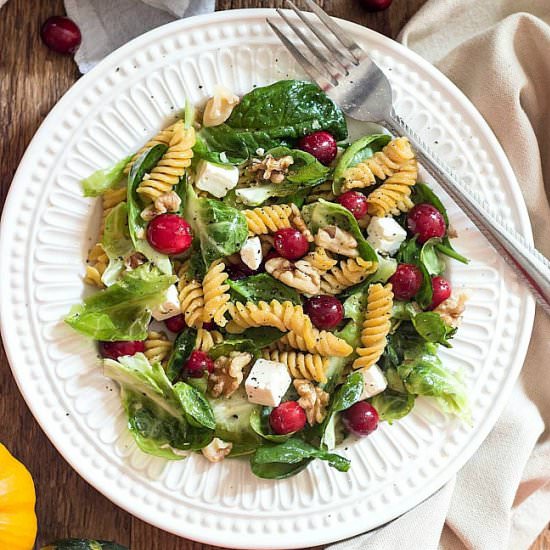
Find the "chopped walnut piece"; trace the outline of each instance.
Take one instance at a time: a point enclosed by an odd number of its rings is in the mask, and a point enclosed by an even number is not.
[[[280,158],[274,158],[270,153],[261,159],[253,158],[252,163],[248,168],[249,173],[256,174],[257,180],[267,180],[275,184],[283,182],[290,166],[294,163],[293,157],[289,155],[284,156]]]
[[[239,98],[232,92],[223,86],[217,85],[214,89],[214,96],[207,101],[203,114],[203,125],[206,127],[210,127],[217,126],[225,122],[230,116],[234,108],[239,102]]]
[[[457,328],[460,325],[461,317],[465,309],[465,304],[468,299],[468,295],[465,293],[460,293],[459,295],[453,294],[446,300],[437,306],[433,311],[438,314],[447,325]]]
[[[144,255],[139,252],[135,252],[128,257],[125,261],[125,265],[126,269],[130,270],[134,269],[143,264],[148,260]]]
[[[173,191],[170,191],[159,196],[152,205],[147,206],[141,213],[141,217],[146,221],[150,221],[157,216],[169,212],[177,212],[179,209],[181,204],[181,200],[177,193]]]
[[[209,375],[208,384],[208,390],[213,397],[218,397],[222,395],[229,398],[239,387],[244,377],[243,369],[252,361],[252,354],[245,352],[232,352],[227,356],[222,356],[217,359],[214,364],[214,372]]]
[[[319,230],[315,236],[315,244],[318,246],[335,253],[350,257],[357,257],[359,254],[357,248],[357,241],[349,232],[345,231],[334,225],[330,225]]]
[[[329,394],[309,381],[304,379],[294,379],[293,384],[299,396],[298,404],[305,410],[307,420],[310,425],[314,425],[316,423],[321,423],[324,419],[326,415],[326,408],[330,398]]]
[[[207,446],[201,449],[202,454],[211,462],[215,463],[221,461],[231,452],[233,444],[230,442],[226,442],[219,438],[215,437]]]
[[[312,267],[310,263],[304,260],[294,263],[282,257],[276,257],[267,261],[265,265],[266,272],[287,285],[298,290],[303,293],[312,295],[320,293],[320,284],[321,280],[320,275],[316,269]]]
[[[292,216],[290,219],[291,223],[293,224],[295,228],[299,230],[309,243],[314,241],[313,237],[309,229],[304,220],[298,207],[293,203],[291,204]]]

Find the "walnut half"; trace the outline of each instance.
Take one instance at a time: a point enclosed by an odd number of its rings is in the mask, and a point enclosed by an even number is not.
[[[440,315],[441,319],[448,325],[452,327],[458,327],[465,309],[465,304],[469,296],[465,293],[461,293],[457,295],[453,294],[446,300],[438,305],[438,306],[432,311]]]
[[[298,404],[305,410],[307,420],[310,425],[314,425],[316,423],[321,423],[324,419],[326,415],[326,410],[329,400],[329,394],[309,381],[304,379],[295,379],[293,384],[299,396]]]
[[[222,356],[217,359],[214,364],[214,372],[209,375],[208,384],[209,393],[215,398],[221,396],[230,397],[239,387],[243,380],[244,376],[243,370],[252,360],[252,354],[245,352],[232,352],[227,356]]]
[[[177,212],[179,209],[181,204],[181,200],[178,194],[174,190],[159,196],[152,205],[147,206],[141,213],[141,217],[146,221],[150,221],[158,215],[168,212]]]
[[[315,236],[315,244],[318,246],[335,253],[350,257],[357,257],[359,254],[357,248],[358,245],[356,239],[349,232],[345,231],[334,225],[330,225],[320,229]]]
[[[288,155],[278,158],[273,157],[270,153],[261,159],[254,158],[248,169],[250,174],[256,174],[256,178],[260,181],[269,181],[275,184],[282,183],[289,170],[289,167],[295,162],[292,156]]]
[[[295,263],[281,257],[277,257],[269,260],[265,263],[265,268],[268,273],[288,286],[296,289],[305,294],[314,295],[320,293],[320,284],[321,280],[320,275],[315,268],[313,268],[309,262],[302,260]]]
[[[233,444],[230,442],[226,442],[219,438],[214,438],[207,446],[201,449],[202,454],[211,462],[216,463],[221,461],[231,452]]]

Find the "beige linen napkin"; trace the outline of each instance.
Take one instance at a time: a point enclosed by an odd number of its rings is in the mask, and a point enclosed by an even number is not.
[[[401,35],[402,42],[439,67],[473,102],[490,125],[505,150],[519,180],[532,222],[536,244],[546,256],[550,257],[550,25],[550,0],[430,0],[407,25]],[[331,550],[377,550],[410,549],[475,550],[527,549],[550,519],[550,319],[538,309],[532,340],[524,367],[505,410],[485,442],[452,482],[416,508],[379,530],[332,546]]]

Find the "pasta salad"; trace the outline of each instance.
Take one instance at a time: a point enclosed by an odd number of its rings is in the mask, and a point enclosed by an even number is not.
[[[451,244],[452,233],[444,206],[428,185],[419,181],[415,154],[406,138],[374,133],[350,140],[344,113],[314,83],[287,79],[254,89],[240,98],[219,85],[200,113],[188,104],[182,113],[136,152],[109,169],[97,171],[82,182],[85,197],[101,197],[102,215],[98,238],[87,257],[85,282],[98,289],[71,310],[65,322],[97,343],[105,375],[118,383],[129,429],[141,451],[176,461],[198,451],[211,462],[247,455],[254,475],[277,480],[297,474],[316,458],[343,472],[348,470],[351,462],[336,449],[345,438],[369,436],[381,421],[392,423],[409,414],[420,396],[433,400],[444,412],[469,421],[466,389],[460,373],[448,369],[437,355],[439,346],[449,347],[464,309],[465,295],[451,292],[450,282],[444,278],[445,256],[467,263]]]

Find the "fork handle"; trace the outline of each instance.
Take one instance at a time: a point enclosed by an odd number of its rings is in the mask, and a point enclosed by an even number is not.
[[[407,136],[417,153],[417,157],[421,164],[465,213],[496,250],[515,271],[528,287],[545,312],[550,316],[550,262],[520,234],[509,226],[493,211],[488,202],[455,174],[450,167],[440,160],[437,156],[406,122],[392,110],[390,121],[386,120],[384,125],[393,133],[400,136]]]

